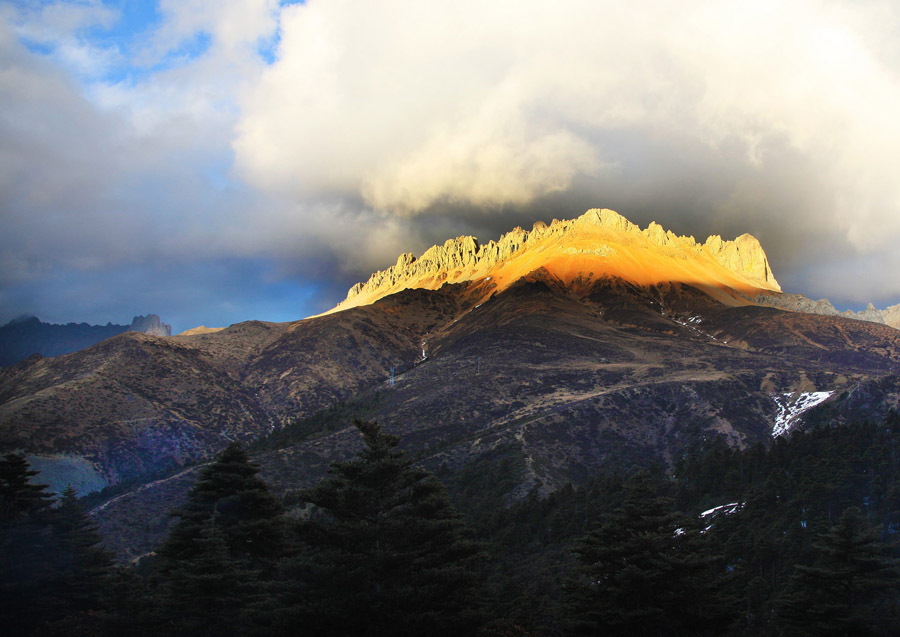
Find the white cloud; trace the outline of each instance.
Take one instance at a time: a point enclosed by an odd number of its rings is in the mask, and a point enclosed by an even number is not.
[[[0,275],[4,282],[40,281],[49,272],[110,270],[128,264],[271,258],[280,263],[276,276],[362,277],[407,252],[468,230],[490,238],[514,223],[578,214],[582,205],[609,205],[645,224],[652,218],[681,233],[758,233],[781,280],[801,291],[837,286],[828,296],[854,302],[900,295],[890,250],[900,238],[900,124],[894,110],[900,99],[900,20],[895,2],[624,2],[475,0],[438,3],[403,0],[317,0],[281,7],[276,0],[162,0],[157,25],[118,40],[120,10],[89,0],[0,5]],[[276,61],[268,65],[259,52],[279,36]],[[866,278],[866,285],[853,284],[854,272]]]
[[[259,43],[271,37],[277,24],[278,0],[235,0],[211,2],[207,0],[160,0],[159,9],[164,19],[161,27],[155,30],[143,55],[152,63],[201,34],[212,37],[213,56],[233,62],[246,63],[248,58],[255,58]]]
[[[370,1],[312,1],[282,9],[279,58],[244,95],[234,146],[239,168],[251,184],[298,202],[330,196],[358,197],[373,208],[399,215],[420,214],[447,202],[492,210],[534,202],[553,192],[588,183],[600,201],[643,201],[645,211],[664,223],[685,212],[666,209],[669,188],[695,191],[693,217],[727,221],[728,231],[738,225],[770,236],[770,248],[783,263],[792,263],[788,242],[802,255],[818,248],[798,245],[809,225],[824,226],[851,251],[882,249],[900,239],[900,183],[893,174],[900,161],[900,82],[896,7],[890,2],[658,2],[642,3],[561,1],[552,3],[462,0],[443,4],[400,0]]]
[[[212,254],[217,224],[248,215],[260,198],[230,182],[230,137],[237,112],[233,95],[263,66],[256,47],[261,36],[274,34],[276,24],[271,2],[246,2],[241,0],[194,13],[195,27],[210,30],[210,49],[195,58],[138,76],[137,80],[108,83],[103,72],[84,74],[71,63],[74,50],[91,51],[94,45],[84,30],[92,26],[111,28],[110,12],[96,3],[54,4],[28,11],[0,11],[0,197],[5,231],[0,239],[4,262],[16,265],[4,271],[4,280],[21,280],[58,269],[95,270],[162,258],[188,261]],[[42,44],[41,53],[28,50],[18,39],[24,37]],[[184,27],[169,27],[179,16],[164,19],[159,29],[187,33]],[[237,34],[239,23],[247,27],[243,35]]]
[[[38,3],[17,8],[13,5],[3,6],[0,17],[13,26],[17,36],[37,45],[49,47],[51,58],[61,67],[83,78],[93,78],[103,74],[120,61],[120,52],[113,46],[89,42],[80,34],[91,27],[110,28],[119,18],[118,12],[104,5],[98,0],[88,0],[81,2],[60,2]]]

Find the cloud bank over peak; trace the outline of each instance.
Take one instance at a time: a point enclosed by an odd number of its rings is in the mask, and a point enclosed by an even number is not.
[[[446,204],[492,210],[525,206],[555,193],[579,188],[596,197],[596,205],[620,202],[657,217],[685,215],[696,220],[724,219],[725,231],[737,230],[738,221],[761,235],[798,237],[804,227],[826,224],[848,253],[886,249],[900,233],[900,185],[891,173],[900,160],[900,124],[893,106],[900,102],[896,8],[892,3],[778,2],[591,3],[574,0],[554,3],[490,2],[311,2],[282,9],[277,59],[242,98],[234,145],[238,170],[254,186],[297,200],[326,196],[357,197],[369,207],[398,215],[421,215]],[[664,208],[669,189],[686,191],[691,212]]]

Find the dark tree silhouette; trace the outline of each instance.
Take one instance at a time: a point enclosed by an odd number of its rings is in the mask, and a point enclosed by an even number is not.
[[[716,596],[717,560],[709,553],[698,530],[683,517],[673,512],[673,500],[664,494],[665,483],[643,471],[627,482],[625,500],[621,507],[600,517],[597,527],[581,540],[576,549],[580,565],[579,577],[568,585],[568,595],[575,634],[611,635],[717,634],[730,619],[725,611],[726,601]]]
[[[218,528],[224,536],[230,558],[247,560],[254,567],[269,566],[283,554],[284,546],[283,505],[270,492],[267,485],[258,475],[259,469],[239,443],[231,443],[224,449],[216,460],[202,469],[198,481],[189,491],[187,505],[171,513],[178,519],[158,552],[163,559],[164,568],[195,556],[202,550],[195,540],[202,536],[204,529],[214,517]]]
[[[51,524],[53,496],[46,491],[47,485],[30,483],[30,479],[39,474],[30,468],[24,457],[16,454],[7,454],[0,462],[0,621],[8,635],[29,634],[46,616],[50,601],[45,594],[44,585],[55,573],[49,556],[54,552],[53,531]]]
[[[101,539],[80,506],[74,488],[70,487],[65,490],[57,507],[53,507],[53,496],[46,492],[47,486],[29,482],[38,472],[31,470],[23,457],[9,453],[0,463],[0,616],[5,634],[29,634],[41,625],[45,633],[95,632],[102,625],[113,564],[112,557],[99,546]]]
[[[474,633],[481,621],[477,605],[477,576],[473,566],[480,547],[472,541],[460,517],[449,501],[445,488],[432,474],[413,465],[404,452],[397,449],[398,439],[382,432],[378,423],[355,421],[366,447],[354,461],[332,463],[331,477],[302,494],[302,501],[313,506],[310,517],[297,525],[302,554],[288,568],[295,579],[286,602],[291,611],[285,621],[286,631],[298,626],[315,634],[344,635],[465,635]]]
[[[825,532],[813,546],[817,557],[811,565],[798,565],[779,606],[779,613],[785,626],[794,634],[835,635],[897,634],[900,626],[897,622],[895,594],[900,583],[896,560],[889,556],[889,547],[882,543],[858,508],[850,507],[844,511],[838,524]]]
[[[158,572],[150,579],[150,585],[158,590],[147,595],[151,599],[141,619],[142,629],[148,633],[182,635],[219,635],[267,632],[259,614],[252,612],[270,585],[278,561],[285,556],[285,529],[282,504],[274,497],[258,474],[259,468],[238,443],[232,443],[210,464],[201,471],[198,481],[189,491],[187,504],[173,513],[178,519],[158,552],[160,557]]]

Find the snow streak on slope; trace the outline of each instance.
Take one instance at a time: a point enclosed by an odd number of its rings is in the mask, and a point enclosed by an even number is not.
[[[717,515],[720,513],[727,515],[729,515],[739,510],[742,506],[742,504],[738,502],[734,502],[711,508],[699,514],[699,517],[704,518],[711,516]]]
[[[719,515],[730,515],[740,510],[743,506],[743,504],[739,502],[734,502],[711,508],[699,514],[699,517],[709,523],[702,532],[705,533],[709,531],[713,526],[713,519]]]
[[[810,392],[788,393],[772,396],[777,408],[775,423],[772,432],[772,437],[777,437],[789,431],[800,415],[830,397],[835,392]]]

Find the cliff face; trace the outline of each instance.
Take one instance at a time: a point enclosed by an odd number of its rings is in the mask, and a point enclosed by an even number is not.
[[[841,317],[885,324],[900,330],[900,303],[880,311],[871,304],[862,311],[840,311],[826,299],[815,301],[800,294],[784,294],[772,272],[766,254],[758,240],[748,233],[729,241],[715,234],[700,243],[690,236],[678,236],[652,221],[645,230],[610,209],[593,209],[572,220],[555,220],[549,225],[538,221],[529,232],[518,227],[499,239],[482,245],[472,236],[462,236],[431,247],[417,258],[411,253],[402,254],[394,265],[353,286],[344,300],[332,312],[368,304],[405,289],[436,289],[445,283],[477,282],[471,291],[473,305],[539,270],[557,277],[567,284],[584,287],[606,275],[645,286],[669,282],[688,283],[727,305],[755,304],[797,312]]]
[[[375,273],[364,283],[358,283],[349,290],[347,298],[335,310],[367,304],[403,289],[414,288],[435,289],[446,283],[492,279],[491,292],[501,290],[522,277],[542,268],[566,282],[615,276],[640,284],[650,285],[667,281],[677,281],[720,291],[733,290],[741,295],[780,291],[761,245],[753,236],[746,234],[728,242],[714,234],[701,245],[694,238],[675,235],[654,222],[643,230],[613,210],[593,209],[574,220],[555,220],[549,225],[538,221],[530,231],[516,228],[499,239],[482,245],[472,236],[463,236],[430,248],[417,258],[410,253],[401,254],[394,266]]]
[[[746,233],[731,241],[724,241],[717,235],[710,236],[702,247],[728,270],[738,273],[753,281],[759,282],[762,287],[780,291],[780,287],[772,274],[764,251],[758,240],[751,235]]]

